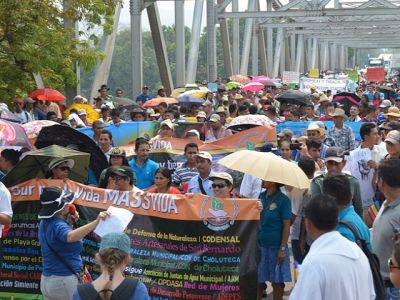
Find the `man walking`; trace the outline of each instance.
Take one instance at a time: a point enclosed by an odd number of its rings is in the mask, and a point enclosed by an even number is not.
[[[355,140],[354,135],[350,127],[344,124],[344,122],[347,117],[344,110],[339,108],[336,108],[333,114],[330,114],[331,117],[333,117],[334,125],[328,129],[327,136],[333,138],[336,146],[340,147],[346,151],[350,151],[355,149]]]
[[[399,289],[394,288],[389,278],[389,268],[387,262],[391,256],[393,244],[392,238],[394,234],[400,230],[400,159],[396,158],[382,160],[378,168],[378,187],[385,197],[385,199],[373,225],[372,237],[373,251],[379,258],[381,274],[385,283],[387,300],[398,300],[399,296]]]
[[[328,196],[321,195],[312,198],[306,207],[305,212],[305,224],[307,232],[314,241],[300,268],[300,272],[299,279],[292,292],[289,299],[293,300],[302,299],[340,300],[359,299],[375,299],[375,295],[373,279],[368,259],[358,245],[348,240],[335,230],[338,223],[338,208],[334,198]]]
[[[172,180],[173,184],[177,186],[183,191],[183,184],[190,181],[194,176],[198,175],[198,171],[196,165],[196,156],[199,151],[198,145],[195,143],[189,143],[185,146],[184,153],[187,160],[183,165],[175,170],[172,176]]]
[[[211,168],[212,166],[212,156],[208,152],[199,152],[196,156],[196,164],[199,174],[193,177],[189,182],[188,193],[198,193],[210,196],[215,196],[212,187],[212,182],[210,179],[214,174]]]

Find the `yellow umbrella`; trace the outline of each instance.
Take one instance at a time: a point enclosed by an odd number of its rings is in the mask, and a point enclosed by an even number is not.
[[[225,157],[217,162],[231,169],[243,172],[249,174],[266,181],[279,183],[303,189],[310,187],[310,181],[302,170],[297,165],[271,153],[258,152],[249,150],[240,150]]]
[[[176,98],[187,90],[186,89],[185,87],[179,87],[181,88],[177,88],[172,91],[170,97]]]
[[[87,115],[87,120],[91,123],[92,123],[100,118],[100,116],[98,112],[91,106],[87,104],[74,103],[68,107],[64,112],[64,118],[67,119],[68,119],[70,112],[71,109],[75,109],[78,110],[83,109],[86,111]]]
[[[197,98],[203,98],[207,95],[208,91],[206,90],[190,90],[188,91],[187,91],[178,96],[178,98],[186,96],[189,96]]]

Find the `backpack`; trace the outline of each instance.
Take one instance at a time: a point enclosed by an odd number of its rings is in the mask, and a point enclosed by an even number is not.
[[[354,226],[350,222],[344,221],[339,221],[339,224],[342,224],[348,227],[352,232],[355,237],[356,243],[359,246],[366,256],[369,262],[370,268],[372,273],[375,291],[376,296],[376,300],[386,300],[385,289],[385,284],[380,272],[380,263],[378,257],[373,253],[368,248],[365,240],[361,238]]]
[[[134,295],[138,281],[137,279],[125,278],[123,282],[114,290],[112,292],[111,300],[128,300]],[[82,284],[78,285],[78,293],[81,299],[86,300],[101,300],[100,294],[95,289],[91,283]]]

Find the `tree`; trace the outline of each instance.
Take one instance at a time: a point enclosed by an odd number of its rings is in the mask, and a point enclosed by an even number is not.
[[[76,62],[87,71],[93,67],[98,59],[104,57],[101,52],[92,47],[98,43],[98,38],[94,33],[87,37],[84,32],[91,32],[100,25],[107,34],[112,28],[112,19],[116,5],[119,0],[69,0],[69,6],[63,10],[63,0],[25,0],[21,1],[9,0],[1,0],[0,5],[0,97],[1,101],[9,101],[17,97],[23,96],[35,88],[35,82],[32,73],[39,73],[43,78],[45,86],[63,90],[67,87],[73,86],[77,81],[74,69]],[[73,38],[74,29],[64,27],[64,19],[83,23],[84,30],[80,32],[80,38]]]

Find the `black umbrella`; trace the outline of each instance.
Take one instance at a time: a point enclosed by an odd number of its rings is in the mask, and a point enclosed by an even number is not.
[[[276,97],[276,100],[283,103],[287,103],[299,105],[303,105],[312,104],[307,95],[307,94],[304,93],[298,90],[289,90],[281,94]]]
[[[351,106],[356,105],[356,106],[360,106],[361,98],[359,97],[355,94],[354,93],[342,92],[343,93],[339,93],[333,96],[332,102],[334,103],[336,102],[340,103],[342,107],[345,111],[347,115],[349,115]]]
[[[80,132],[79,131],[69,127],[60,125],[55,125],[42,128],[36,140],[35,146],[39,149],[52,145],[58,145],[64,147],[71,145],[76,145],[78,150],[82,152],[90,153],[90,162],[89,166],[93,171],[97,180],[99,179],[100,174],[102,170],[108,167],[108,163],[106,157],[95,141],[85,134]]]

